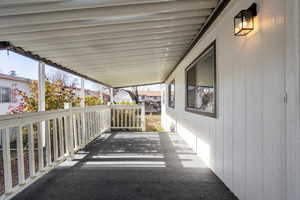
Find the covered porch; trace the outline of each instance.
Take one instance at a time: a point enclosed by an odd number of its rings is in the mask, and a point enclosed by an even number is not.
[[[34,83],[35,92],[26,97],[24,90],[22,98],[29,101],[17,106],[18,114],[0,116],[1,153],[2,157],[0,175],[1,191],[0,200],[75,199],[152,200],[156,199],[203,200],[300,200],[300,5],[299,0],[82,0],[2,0],[0,4],[0,52],[21,55],[35,62],[34,70],[36,74],[35,78],[16,77],[16,71],[8,72],[13,62],[7,62],[6,72],[0,75],[7,78],[0,85],[0,103],[12,104],[17,102],[16,96],[6,84],[20,79],[23,84]],[[159,132],[146,132],[145,104],[117,104],[114,100],[114,90],[150,84],[161,84],[161,123],[165,131]],[[47,73],[47,66],[58,70],[58,75],[65,73],[76,77],[76,84],[61,79],[51,81]],[[93,91],[98,94],[92,106],[86,100],[87,91],[85,87],[88,82],[96,83],[98,88],[105,88],[105,92]],[[32,74],[25,62],[20,64],[23,73]],[[64,83],[59,89],[53,87],[50,98],[48,86]]]
[[[166,200],[177,199],[182,199],[197,200],[201,199],[214,200],[218,199],[227,200],[233,200],[237,199],[228,189],[197,156],[189,146],[182,140],[180,136],[174,133],[160,132],[107,132],[98,137],[86,147],[75,153],[72,160],[62,162],[53,170],[41,178],[14,197],[13,200],[26,200],[24,199],[36,200],[40,199],[47,200],[54,200],[72,199],[76,200],[89,199],[105,200],[110,199],[136,200],[145,199],[154,200],[162,199]]]

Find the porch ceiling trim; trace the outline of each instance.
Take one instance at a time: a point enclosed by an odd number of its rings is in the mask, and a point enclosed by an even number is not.
[[[191,45],[186,52],[181,58],[172,70],[167,76],[164,80],[163,82],[166,82],[179,65],[183,60],[190,52],[195,46],[197,43],[215,21],[217,18],[231,1],[232,0],[222,0],[218,5],[214,11],[205,24],[204,24],[199,33],[195,38],[192,43]]]
[[[91,81],[104,85],[104,86],[112,88],[112,86],[108,84],[102,82],[80,73],[72,70],[59,64],[35,54],[29,51],[27,51],[20,47],[16,47],[12,45],[8,42],[0,42],[0,50],[9,50],[21,55],[28,57],[34,60],[43,62],[44,63],[51,66],[64,71]]]
[[[0,49],[7,49],[73,74],[109,87],[119,88],[132,86],[153,84],[165,82],[173,72],[228,4],[231,0],[112,0],[108,2],[89,0],[84,1],[78,0],[26,0],[22,1],[16,0],[10,1],[4,0],[0,13],[2,20],[0,24],[3,28],[1,39],[8,42],[0,42]]]

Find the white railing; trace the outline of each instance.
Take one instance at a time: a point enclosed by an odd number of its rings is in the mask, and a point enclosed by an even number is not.
[[[96,107],[79,108],[24,114],[0,117],[0,132],[2,139],[2,143],[3,161],[2,159],[4,174],[4,193],[0,198],[3,199],[21,189],[25,186],[33,182],[36,178],[41,176],[67,158],[71,158],[74,152],[84,147],[98,136],[105,131],[110,129],[111,121],[111,110],[109,106],[94,106]],[[15,140],[11,140],[11,135],[15,135]]]
[[[143,105],[111,105],[111,129],[132,129],[145,131],[145,125],[146,127],[145,118],[145,106]]]

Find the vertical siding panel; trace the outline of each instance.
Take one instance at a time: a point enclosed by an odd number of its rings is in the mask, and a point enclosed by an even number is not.
[[[299,83],[300,72],[299,65],[300,67],[300,28],[300,1],[287,1],[287,6],[286,10],[287,14],[287,36],[286,34],[287,42],[287,56],[286,63],[287,61],[286,82],[286,88],[288,96],[287,109],[287,176],[287,199],[292,200],[296,200],[300,199],[300,153],[300,125],[300,81]]]
[[[219,54],[221,46],[221,41],[218,40],[217,43],[216,54],[218,55],[216,56],[217,62],[217,111],[218,117],[216,131],[216,148],[215,146],[216,152],[215,164],[216,166],[216,172],[219,177],[222,178],[224,177],[224,66],[221,62],[222,58],[222,54]]]
[[[234,191],[239,198],[245,199],[245,175],[246,159],[245,155],[246,153],[245,148],[246,144],[245,133],[245,73],[244,75],[245,66],[239,62],[234,64],[233,75],[233,86],[234,84],[233,93],[233,114],[234,112],[233,119],[233,156],[233,185]],[[237,51],[235,55],[241,56]]]
[[[263,109],[264,81],[263,83],[264,66],[257,63],[262,62],[262,58],[261,45],[258,36],[254,35],[252,37],[243,48],[245,55],[252,55],[249,57],[244,57],[244,64],[246,68],[246,114],[246,134],[246,178],[247,176],[246,185],[247,190],[246,193],[247,199],[263,200],[263,190],[264,192],[263,183],[263,127]],[[250,59],[254,57],[257,59]]]
[[[262,19],[269,21],[276,19],[276,24],[271,24],[271,26],[263,26],[262,29],[264,38],[263,43],[265,49],[264,54],[264,63],[263,61],[264,69],[264,90],[267,91],[264,95],[264,154],[264,185],[265,189],[264,194],[264,199],[280,200],[285,199],[285,181],[286,183],[285,174],[285,141],[286,137],[285,126],[285,107],[283,99],[285,91],[284,87],[285,65],[285,60],[282,55],[285,55],[286,50],[282,43],[285,39],[285,23],[285,7],[286,1],[276,0],[264,0],[262,5],[263,7],[262,13],[263,13]]]
[[[227,67],[223,70],[224,78],[224,131],[224,180],[228,187],[232,188],[233,166],[233,140],[232,135],[233,129],[232,124],[233,112],[232,114],[233,106],[233,86],[232,75],[233,71],[232,66],[230,59],[224,59],[223,65]],[[233,49],[228,49],[229,45],[225,42],[223,44],[223,49],[224,49],[226,45],[226,49],[227,47],[226,54],[223,50],[222,53],[225,58],[229,56],[232,50]]]

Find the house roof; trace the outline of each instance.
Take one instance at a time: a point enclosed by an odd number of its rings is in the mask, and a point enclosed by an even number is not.
[[[160,97],[161,96],[161,92],[159,91],[140,91],[138,92],[139,96],[151,96]]]
[[[0,36],[1,40],[10,42],[11,49],[30,55],[34,58],[43,58],[48,61],[59,66],[98,81],[103,82],[114,87],[118,87],[163,82],[188,50],[192,43],[209,21],[216,8],[224,1],[214,0],[112,0],[108,1],[86,0],[8,0],[0,2],[1,31]]]
[[[20,82],[30,83],[33,81],[30,79],[20,77],[7,75],[2,73],[0,73],[0,79],[10,80]]]

